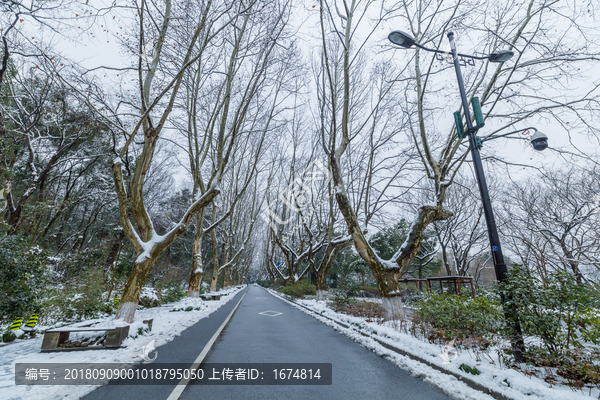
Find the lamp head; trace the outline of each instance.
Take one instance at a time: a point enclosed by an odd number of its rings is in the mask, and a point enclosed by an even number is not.
[[[388,39],[393,43],[397,45],[405,48],[409,48],[413,46],[415,44],[415,40],[408,34],[404,32],[400,31],[393,31],[388,35]]]
[[[490,54],[488,58],[490,62],[498,63],[502,63],[510,59],[514,54],[514,52],[507,50],[501,50]]]
[[[540,131],[536,131],[530,138],[530,141],[535,150],[540,151],[541,151],[545,150],[548,146],[548,137]]]

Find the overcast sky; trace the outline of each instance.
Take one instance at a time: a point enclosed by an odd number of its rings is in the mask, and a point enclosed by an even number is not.
[[[74,7],[66,16],[75,17],[71,20],[65,19],[59,34],[43,29],[28,16],[20,25],[25,35],[31,35],[31,42],[51,43],[57,52],[90,69],[101,66],[120,67],[126,66],[131,57],[124,54],[120,41],[132,24],[131,16],[127,10],[116,8],[92,20],[86,17],[85,6]],[[572,158],[566,159],[550,149],[540,153],[535,151],[526,140],[499,139],[495,141],[486,143],[482,151],[483,156],[492,155],[510,163],[531,165],[538,167],[559,167],[573,162]],[[532,118],[525,123],[518,123],[515,129],[533,126],[548,135],[550,147],[576,152],[575,147],[590,154],[598,155],[598,145],[579,130],[569,131],[553,122]],[[294,24],[297,38],[304,50],[306,62],[310,62],[311,52],[319,43],[319,38],[315,36],[318,26],[318,1],[294,1]],[[405,50],[394,51],[386,37],[391,30],[408,30],[401,17],[393,16],[381,24],[375,32],[369,44],[372,48],[372,53],[381,58],[394,57],[395,61],[401,63],[403,57],[409,56]],[[535,173],[521,166],[508,166],[497,163],[494,169],[498,168],[502,174],[509,174],[512,179],[518,179]],[[571,91],[582,92],[587,91],[591,85],[597,84],[600,78],[597,74],[590,74],[588,81],[573,81],[568,83]],[[122,83],[123,74],[115,72],[99,73],[108,87],[116,87]],[[459,51],[466,52],[477,51],[476,45],[458,34],[456,40]],[[452,112],[440,113],[439,122],[440,129],[449,129],[453,123]],[[440,103],[448,103],[458,110],[460,100],[457,85],[454,98],[439,98]],[[497,121],[486,121],[487,125],[480,133],[484,135],[499,127]],[[537,95],[553,97],[560,94],[555,88],[549,87]],[[444,78],[455,84],[456,78],[452,69],[448,68],[445,72]],[[93,0],[89,3],[100,9],[112,3],[101,0]],[[368,34],[368,26],[363,23],[363,30],[359,32],[359,36]],[[467,79],[471,67],[465,67],[463,71]],[[586,25],[594,20],[582,21]],[[560,21],[555,29],[560,30]]]

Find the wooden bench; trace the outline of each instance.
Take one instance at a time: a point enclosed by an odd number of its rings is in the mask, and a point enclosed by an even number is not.
[[[104,349],[115,349],[120,347],[124,339],[127,338],[129,331],[129,325],[121,327],[92,327],[88,325],[76,327],[70,326],[52,329],[45,332],[41,348],[42,353],[48,352],[65,351],[91,350]],[[92,346],[68,348],[60,348],[59,346],[64,343],[69,339],[70,333],[89,332],[93,332],[96,331],[108,332],[103,346]]]
[[[220,294],[208,293],[200,296],[202,299],[207,301],[210,300],[220,300],[221,296]]]

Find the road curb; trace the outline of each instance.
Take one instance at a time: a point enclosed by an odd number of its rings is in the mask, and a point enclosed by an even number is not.
[[[270,290],[267,290],[270,294],[298,307],[300,307],[308,311],[310,315],[314,317],[317,316],[331,321],[338,325],[371,339],[389,350],[417,361],[445,374],[453,376],[473,389],[483,392],[498,400],[515,400],[515,399],[504,394],[489,388],[469,378],[455,372],[447,370],[423,358],[408,352],[386,342],[378,338],[356,329],[349,325],[327,316],[323,315],[308,307],[274,293]]]

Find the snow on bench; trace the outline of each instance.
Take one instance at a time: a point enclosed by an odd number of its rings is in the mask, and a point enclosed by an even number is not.
[[[62,327],[48,330],[45,332],[41,348],[41,352],[65,351],[84,350],[107,349],[112,349],[119,348],[123,340],[128,336],[129,330],[129,325],[121,327]],[[107,332],[107,335],[103,345],[99,346],[78,347],[72,348],[60,348],[60,346],[68,340],[71,332],[92,332],[97,331]]]
[[[130,325],[108,327],[96,326],[91,326],[93,323],[84,323],[56,328],[50,329],[45,332],[41,348],[41,352],[71,351],[86,350],[109,349],[115,349],[120,347],[123,341],[128,336]],[[70,333],[89,332],[95,331],[107,332],[107,336],[102,345],[96,346],[90,346],[70,348],[61,348],[60,346],[69,340]],[[142,321],[147,324],[151,331],[153,319]]]
[[[220,300],[221,296],[220,294],[212,294],[208,293],[210,294],[204,294],[200,295],[201,298],[205,300]]]

